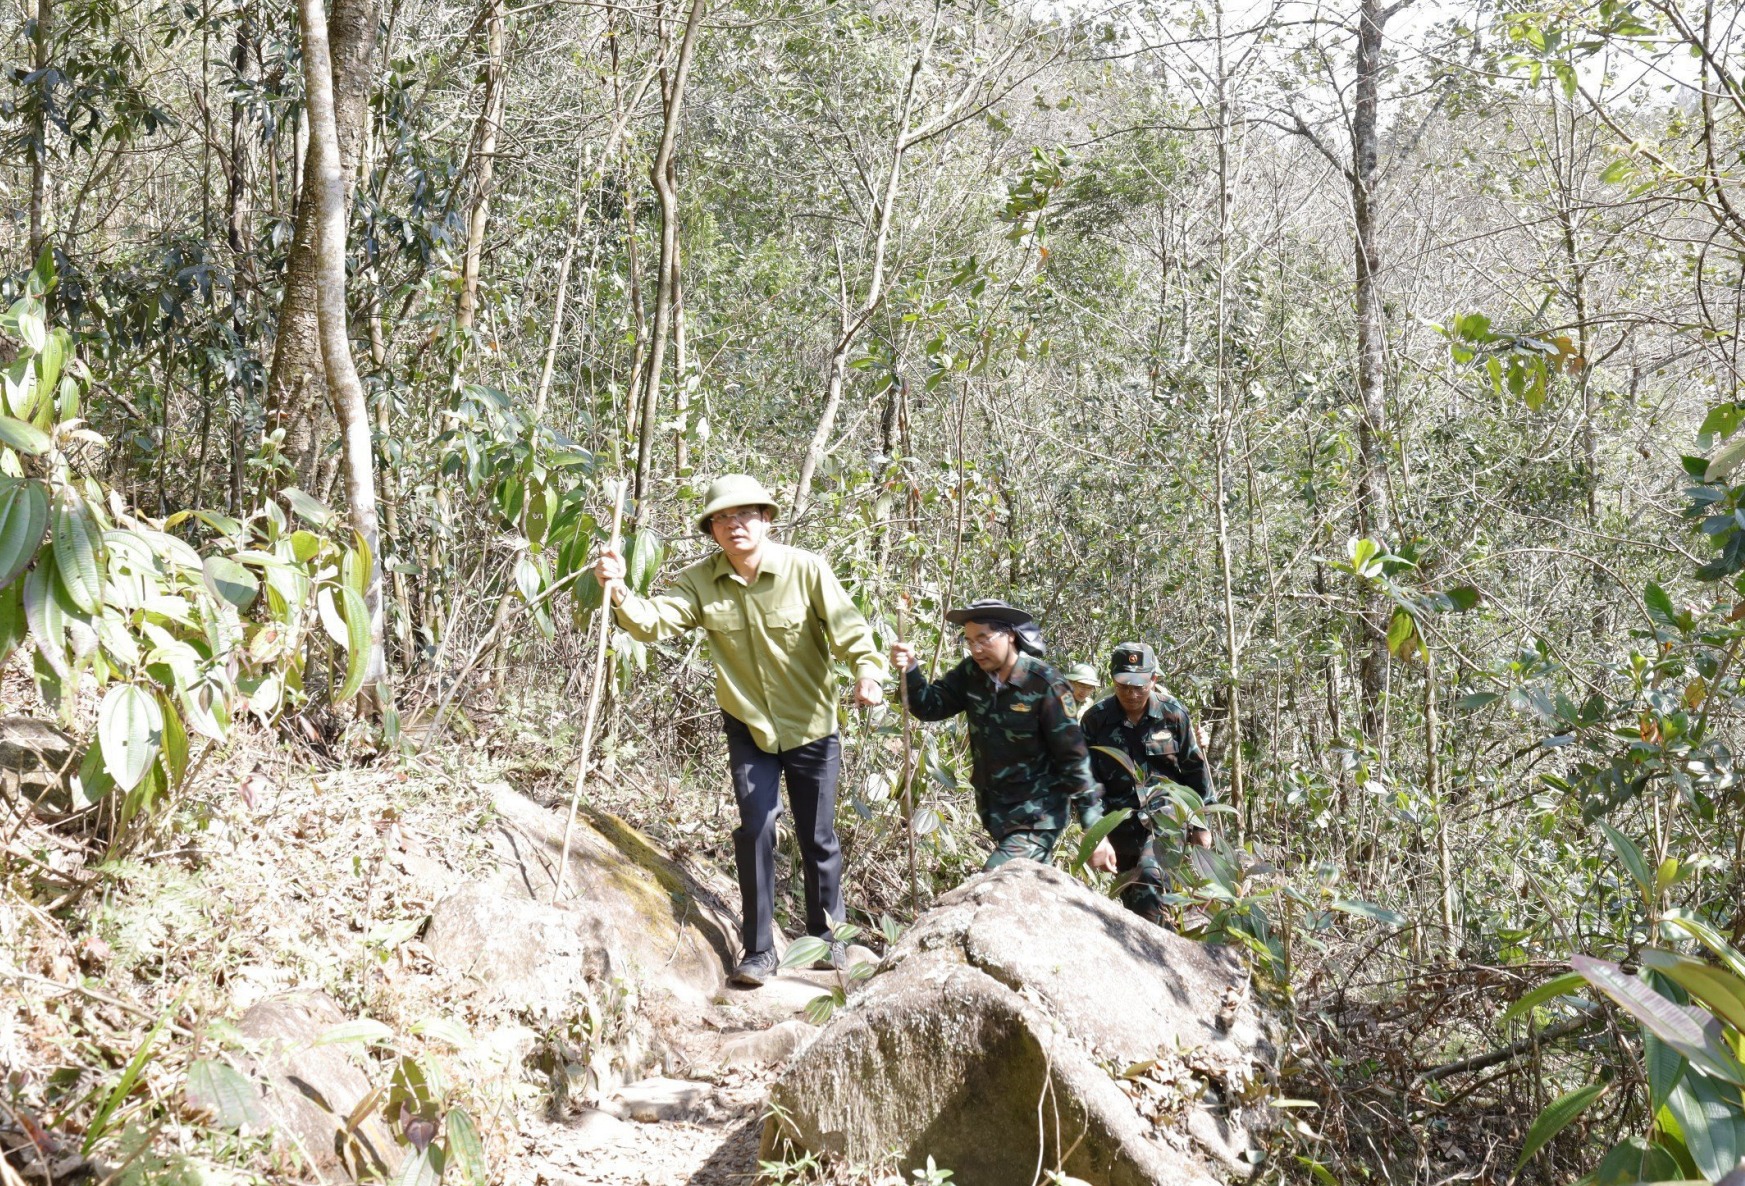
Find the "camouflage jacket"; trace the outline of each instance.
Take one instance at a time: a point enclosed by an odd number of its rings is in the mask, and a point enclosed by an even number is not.
[[[1095,779],[1100,784],[1102,804],[1106,810],[1140,806],[1135,781],[1119,761],[1095,747],[1107,747],[1126,754],[1143,774],[1165,778],[1196,792],[1205,803],[1217,799],[1208,766],[1195,738],[1186,707],[1162,691],[1154,691],[1147,711],[1136,724],[1129,724],[1119,700],[1113,694],[1098,702],[1086,713],[1081,726]]]
[[[1065,828],[1070,805],[1076,805],[1081,821],[1088,828],[1102,815],[1071,693],[1064,680],[1048,664],[1020,653],[1011,681],[996,689],[993,680],[968,658],[930,684],[915,667],[905,674],[909,711],[920,720],[942,720],[961,713],[966,716],[972,756],[972,781],[982,822],[997,839],[1017,830]]]

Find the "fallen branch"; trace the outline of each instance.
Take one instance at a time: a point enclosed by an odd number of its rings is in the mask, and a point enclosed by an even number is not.
[[[1435,1067],[1420,1073],[1413,1081],[1414,1087],[1465,1072],[1480,1070],[1511,1060],[1539,1045],[1556,1041],[1575,1034],[1601,1026],[1605,1018],[1599,1015],[1572,1018],[1497,1050]]]

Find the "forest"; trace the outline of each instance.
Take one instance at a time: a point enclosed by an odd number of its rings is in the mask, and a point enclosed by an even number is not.
[[[1199,728],[1221,804],[1177,797],[1155,822],[1164,835],[1208,822],[1214,848],[1169,874],[1175,927],[1238,953],[1272,1024],[1273,1120],[1257,1182],[1745,1182],[1745,791],[1733,765],[1745,712],[1745,411],[1739,356],[1745,289],[1745,9],[1711,0],[1138,0],[1020,5],[989,0],[18,0],[8,15],[0,120],[0,716],[53,732],[53,778],[32,783],[16,726],[0,733],[0,1183],[294,1179],[220,1058],[237,983],[313,984],[396,1031],[347,1035],[391,1086],[382,1117],[445,1116],[399,1181],[526,1182],[512,1110],[486,1108],[386,1003],[429,941],[326,821],[350,812],[370,854],[417,834],[425,851],[461,862],[496,781],[553,806],[613,812],[678,859],[731,876],[731,801],[708,655],[695,636],[645,644],[614,624],[591,565],[620,536],[631,590],[649,594],[714,546],[695,526],[711,478],[752,473],[779,499],[776,538],[826,557],[881,648],[909,639],[932,674],[959,657],[950,607],[1000,597],[1036,614],[1052,662],[1106,665],[1116,643],[1143,640]],[[884,706],[840,709],[844,898],[865,942],[895,938],[986,855],[961,726],[906,726],[893,685]],[[851,1180],[846,1169],[766,1161],[724,1181]],[[579,1049],[629,1018],[603,1009],[538,1032]],[[797,848],[783,831],[778,922],[798,930]],[[287,933],[273,955],[240,939],[246,910]],[[1073,830],[1056,861],[1101,894]]]

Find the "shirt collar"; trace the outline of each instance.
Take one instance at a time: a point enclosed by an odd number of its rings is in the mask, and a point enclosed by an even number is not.
[[[757,574],[757,581],[767,575],[778,577],[786,573],[791,563],[786,546],[769,540],[765,546],[764,555]],[[717,551],[712,570],[713,579],[718,582],[727,579],[738,580],[738,576],[724,552]]]

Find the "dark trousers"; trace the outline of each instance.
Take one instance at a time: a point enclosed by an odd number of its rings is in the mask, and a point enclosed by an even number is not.
[[[723,713],[723,727],[728,743],[732,780],[741,822],[733,833],[737,873],[742,897],[742,938],[746,955],[773,950],[774,859],[777,824],[781,814],[780,784],[784,776],[802,858],[808,935],[827,935],[832,920],[843,921],[840,844],[834,827],[837,782],[841,763],[840,739],[835,734],[773,755],[760,749],[745,724]]]

